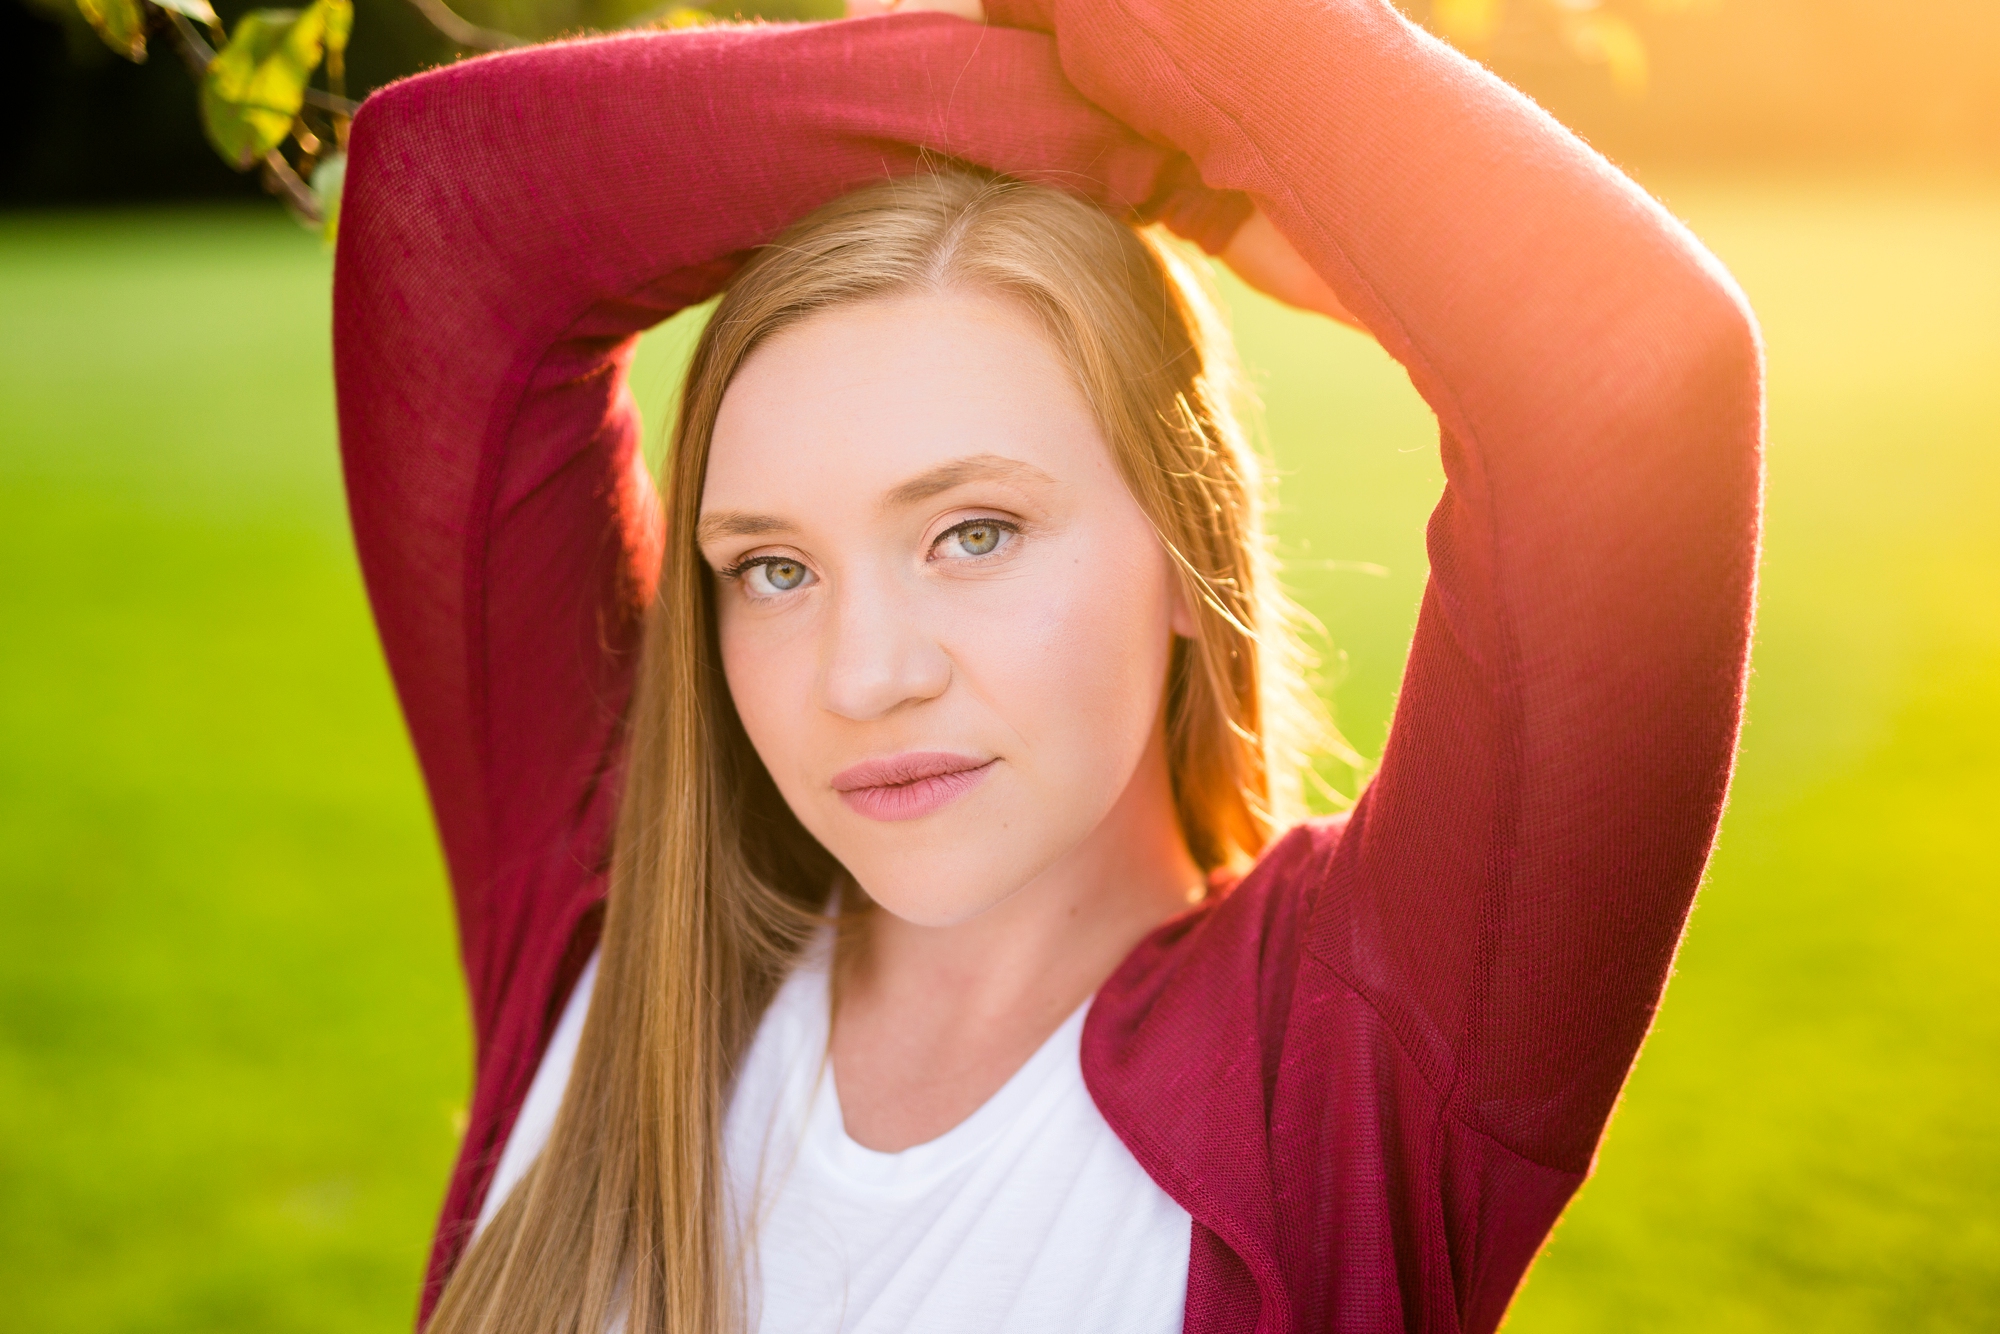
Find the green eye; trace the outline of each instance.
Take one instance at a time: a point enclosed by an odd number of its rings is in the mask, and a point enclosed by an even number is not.
[[[988,554],[997,548],[1001,539],[1001,530],[999,526],[991,523],[978,523],[956,529],[958,544],[967,555],[978,556]]]
[[[775,561],[765,563],[763,567],[767,581],[773,587],[781,591],[787,591],[799,587],[805,580],[807,572],[802,564],[792,561]]]

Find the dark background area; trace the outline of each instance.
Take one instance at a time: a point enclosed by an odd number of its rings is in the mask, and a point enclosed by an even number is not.
[[[1990,0],[1716,0],[1690,5],[1654,0],[1624,9],[1644,34],[1651,59],[1651,87],[1638,98],[1619,93],[1604,72],[1565,51],[1533,6],[1518,3],[1479,55],[1616,160],[1637,167],[1835,165],[1992,170],[2000,166],[2000,4]],[[256,178],[229,171],[203,141],[187,72],[164,40],[144,65],[131,65],[105,49],[64,0],[0,0],[0,206],[89,204],[258,195]],[[357,93],[458,55],[404,0],[358,0],[348,86]],[[475,21],[537,36],[616,25],[632,18],[628,0],[466,0],[460,11]],[[802,16],[829,8],[825,0],[765,0],[750,10],[773,17]],[[1408,0],[1413,14],[1428,18],[1430,0]],[[217,6],[231,22],[246,3]]]
[[[0,185],[0,205],[66,205],[263,195],[254,173],[237,174],[218,158],[203,136],[189,73],[166,40],[155,39],[148,61],[134,65],[108,50],[65,0],[0,0]],[[355,38],[348,58],[350,91],[361,92],[453,56],[453,49],[403,0],[356,0]],[[253,5],[237,0],[215,6],[229,24]]]

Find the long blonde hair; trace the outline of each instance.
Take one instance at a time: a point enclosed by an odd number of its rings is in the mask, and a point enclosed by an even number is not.
[[[1204,869],[1243,866],[1302,811],[1299,778],[1319,725],[1293,628],[1295,611],[1277,586],[1263,530],[1260,467],[1232,412],[1234,355],[1209,290],[1177,250],[1055,189],[952,171],[871,186],[822,207],[755,255],[732,283],[702,335],[687,376],[668,466],[665,555],[635,688],[599,975],[566,1096],[546,1149],[457,1266],[432,1319],[432,1334],[600,1334],[622,1315],[631,1334],[714,1334],[742,1324],[741,1263],[725,1222],[719,1136],[731,1074],[775,988],[810,932],[839,868],[787,809],[738,723],[719,664],[710,574],[693,540],[713,427],[727,386],[750,354],[774,334],[825,309],[913,289],[963,287],[1005,295],[1032,311],[1082,387],[1128,484],[1177,566],[1197,630],[1176,644],[1166,689],[1174,801],[1191,854]]]

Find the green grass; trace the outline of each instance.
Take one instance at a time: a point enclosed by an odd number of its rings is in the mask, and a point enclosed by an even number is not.
[[[344,533],[326,361],[326,259],[309,239],[262,212],[0,219],[0,1294],[0,1330],[356,1330],[404,1327],[465,1093],[468,1046],[438,856]],[[1772,351],[1769,539],[1750,723],[1724,840],[1661,1019],[1588,1186],[1541,1261],[1510,1323],[1514,1330],[1967,1330],[1992,1327],[2000,1303],[2000,818],[2000,191],[1965,188],[1688,183],[1667,196],[1733,267],[1761,312]],[[1238,296],[1238,327],[1284,476],[1279,519],[1298,590],[1331,631],[1330,685],[1344,730],[1366,750],[1379,746],[1423,574],[1422,521],[1439,483],[1430,420],[1397,368],[1361,338]],[[649,341],[635,378],[655,417],[671,379],[675,331]]]

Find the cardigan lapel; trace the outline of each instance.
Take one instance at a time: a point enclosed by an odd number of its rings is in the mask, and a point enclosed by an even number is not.
[[[1099,991],[1088,1015],[1082,1042],[1082,1074],[1103,1116],[1149,1174],[1194,1220],[1187,1327],[1190,1331],[1253,1330],[1258,1334],[1289,1334],[1298,1323],[1279,1262],[1269,1132],[1269,1095],[1298,957],[1297,906],[1283,891],[1291,864],[1310,851],[1310,841],[1296,834],[1273,848],[1238,886],[1157,930],[1137,947]]]

